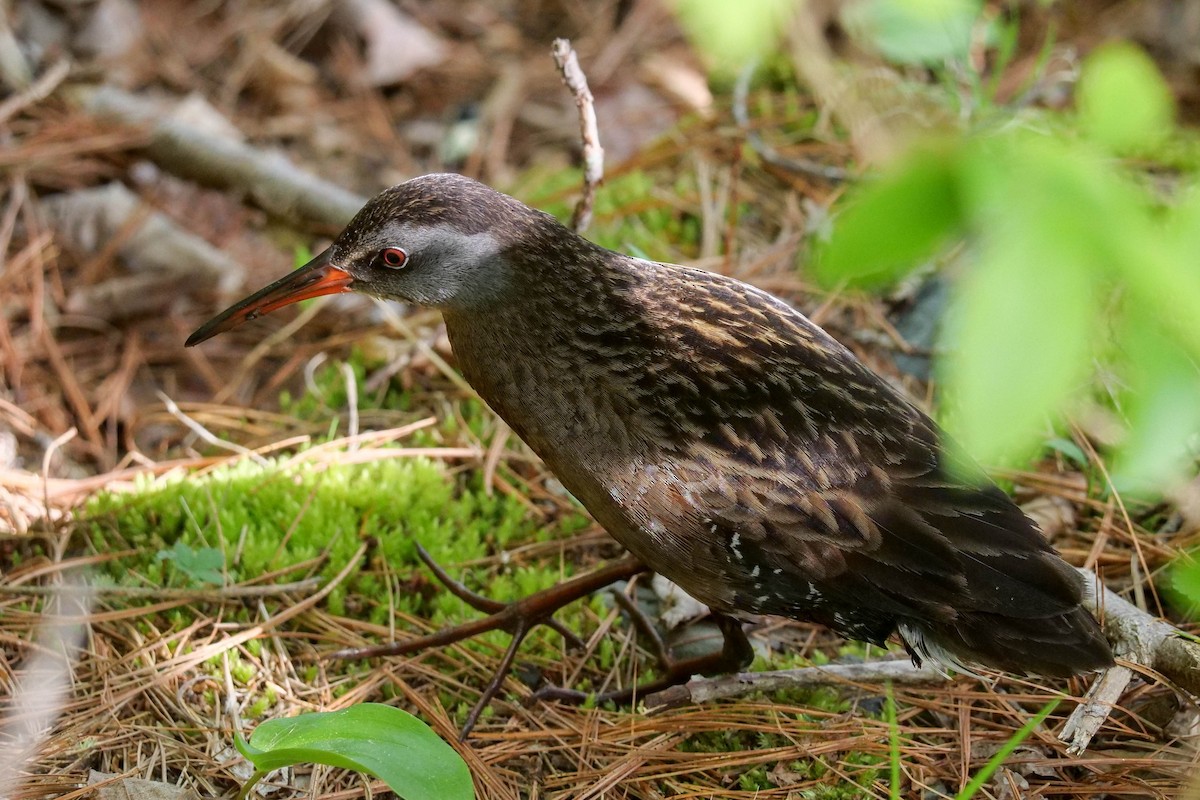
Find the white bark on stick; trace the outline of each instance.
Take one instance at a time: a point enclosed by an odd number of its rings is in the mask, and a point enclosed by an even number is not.
[[[1105,632],[1113,646],[1115,656],[1121,661],[1158,673],[1178,688],[1200,698],[1200,644],[1188,638],[1176,627],[1143,611],[1105,587],[1088,599],[1090,608],[1104,623]],[[1059,738],[1068,744],[1068,752],[1074,755],[1084,752],[1117,704],[1135,673],[1130,667],[1120,663],[1101,675],[1068,719]],[[1081,570],[1088,581],[1096,579],[1091,573]]]
[[[552,52],[555,62],[562,74],[564,84],[573,92],[579,113],[584,165],[584,180],[583,193],[573,213],[571,227],[577,233],[582,233],[590,224],[596,189],[603,180],[604,152],[599,140],[598,123],[594,105],[594,99],[576,54],[568,39],[561,38],[554,40]]]

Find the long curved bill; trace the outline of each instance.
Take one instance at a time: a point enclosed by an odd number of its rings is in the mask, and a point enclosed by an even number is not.
[[[191,347],[241,324],[296,302],[325,295],[352,291],[353,278],[347,272],[331,264],[329,260],[329,249],[314,257],[310,262],[227,309],[196,330],[185,342],[185,346]]]

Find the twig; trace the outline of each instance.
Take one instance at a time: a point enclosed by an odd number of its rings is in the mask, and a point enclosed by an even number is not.
[[[50,483],[50,469],[55,452],[64,445],[73,439],[77,434],[77,429],[72,427],[54,439],[47,447],[43,455],[42,464],[42,489],[44,512],[48,520],[51,514],[50,495],[49,487]]]
[[[287,218],[313,221],[337,229],[344,227],[367,200],[301,169],[280,154],[251,147],[236,141],[199,132],[186,122],[173,118],[159,104],[112,87],[83,90],[77,96],[81,106],[94,116],[132,126],[149,127],[148,155],[166,170],[211,185],[243,191],[268,212]]]
[[[905,684],[941,683],[947,680],[945,674],[930,666],[916,667],[907,658],[892,660],[736,674],[712,678],[698,678],[649,695],[646,700],[647,707],[658,709],[672,708],[688,704],[700,704],[719,699],[737,697],[754,692],[843,683],[874,684],[881,685],[886,682]]]
[[[30,105],[37,103],[49,96],[62,82],[68,75],[70,68],[70,62],[66,59],[61,59],[49,67],[35,82],[19,93],[12,95],[0,103],[0,124],[4,123],[14,115]]]
[[[158,391],[157,395],[163,402],[168,412],[204,441],[216,447],[234,452],[249,457],[261,466],[268,465],[268,461],[256,452],[243,446],[221,439],[207,429],[180,409],[174,401],[162,391]]]
[[[357,378],[351,365],[344,361],[341,365],[341,370],[345,384],[346,400],[348,408],[348,436],[352,439],[359,434],[359,416],[357,382]],[[358,449],[357,444],[351,444],[348,448],[352,451]]]
[[[1178,629],[1138,608],[1105,587],[1101,592],[1095,593],[1087,600],[1096,616],[1103,618],[1106,633],[1113,646],[1115,655],[1127,664],[1143,667],[1162,676],[1183,691],[1200,697],[1200,644],[1185,638]],[[1059,738],[1068,744],[1068,752],[1074,755],[1082,753],[1105,722],[1136,672],[1124,664],[1119,664],[1104,673],[1092,686],[1066,722]],[[1091,573],[1084,571],[1086,580],[1095,580]]]
[[[558,38],[553,42],[552,53],[555,62],[562,74],[564,84],[572,91],[579,112],[584,166],[584,178],[583,193],[573,212],[571,226],[576,233],[582,233],[590,225],[596,189],[603,180],[604,152],[600,143],[593,96],[588,86],[587,80],[569,40],[564,38]]]
[[[739,75],[734,90],[732,111],[735,121],[742,130],[753,151],[766,163],[787,171],[818,178],[834,183],[847,181],[851,175],[843,168],[824,164],[805,158],[795,159],[783,156],[770,145],[766,143],[758,132],[751,124],[748,111],[748,96],[751,79],[759,63],[755,60],[745,66]]]

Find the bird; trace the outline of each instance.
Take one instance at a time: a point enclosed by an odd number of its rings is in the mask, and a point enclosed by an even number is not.
[[[560,224],[554,217],[463,175],[431,173],[394,186],[368,202],[326,250],[307,264],[216,316],[189,337],[187,347],[301,299],[350,291],[439,309],[462,376],[600,524],[637,559],[722,615],[776,615],[823,624],[845,638],[883,645],[895,635],[913,659],[969,673],[979,668],[1066,678],[1112,666],[1112,649],[1083,601],[1088,588],[1017,505],[962,454],[923,410],[790,304],[745,282],[697,268],[655,262],[605,249]]]

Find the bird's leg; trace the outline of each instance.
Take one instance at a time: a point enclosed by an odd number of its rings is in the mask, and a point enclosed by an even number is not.
[[[416,544],[418,554],[421,559],[439,581],[454,595],[476,610],[490,614],[504,611],[509,604],[489,598],[473,591],[451,576],[437,563],[423,546]],[[581,649],[585,646],[580,637],[564,625],[551,617],[541,621],[564,638],[572,648]]]
[[[636,697],[645,696],[684,682],[696,674],[713,675],[737,672],[750,664],[754,656],[753,649],[739,621],[733,618],[713,612],[711,616],[723,635],[722,648],[718,651],[687,659],[676,660],[643,612],[623,595],[616,594],[628,602],[617,601],[629,614],[636,628],[649,639],[658,659],[662,677],[628,689],[616,690],[593,695],[581,691],[552,686],[544,687],[535,692],[532,699],[539,700],[553,699],[571,703],[582,703],[592,696],[598,702],[631,703]]]
[[[476,609],[491,614],[485,618],[465,623],[409,640],[361,648],[350,648],[334,652],[328,657],[345,660],[409,654],[433,647],[444,646],[493,630],[505,630],[513,634],[522,624],[528,629],[540,624],[546,624],[559,633],[573,646],[582,647],[583,643],[575,633],[551,618],[552,614],[569,604],[619,580],[625,580],[645,570],[644,566],[631,555],[593,571],[510,603],[505,603],[477,594],[449,576],[419,544],[418,553],[437,578],[454,594]]]
[[[537,624],[547,624],[572,645],[582,647],[583,643],[576,634],[552,618],[553,614],[567,605],[617,581],[630,578],[646,569],[636,558],[627,556],[613,563],[510,603],[503,603],[473,592],[460,582],[455,580],[438,565],[425,549],[418,545],[418,554],[440,582],[455,595],[474,608],[490,615],[484,618],[465,623],[402,642],[336,651],[329,657],[340,659],[356,659],[409,654],[433,647],[445,646],[493,630],[505,630],[511,634],[512,639],[493,677],[468,716],[461,735],[465,739],[475,724],[481,712],[500,690],[522,641]]]

